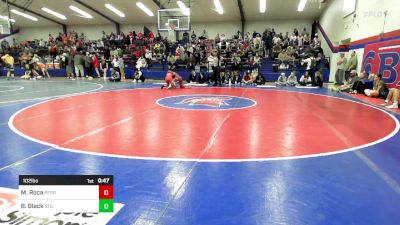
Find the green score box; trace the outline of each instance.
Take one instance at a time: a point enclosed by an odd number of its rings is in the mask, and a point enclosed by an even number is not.
[[[100,214],[102,212],[113,212],[114,210],[114,200],[112,199],[99,199],[99,210]]]

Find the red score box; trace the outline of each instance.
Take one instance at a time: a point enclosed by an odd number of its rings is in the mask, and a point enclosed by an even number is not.
[[[99,185],[99,199],[113,199],[114,197],[113,189],[113,185]]]

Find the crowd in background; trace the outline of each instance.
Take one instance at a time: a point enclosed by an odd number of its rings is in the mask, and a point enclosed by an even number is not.
[[[198,78],[201,67],[213,72],[207,78],[207,82],[213,82],[219,84],[231,82],[235,83],[240,82],[250,74],[250,82],[265,80],[258,70],[262,58],[267,58],[275,61],[280,68],[295,69],[296,64],[306,64],[307,70],[314,81],[314,71],[321,70],[326,67],[327,63],[323,53],[318,35],[311,37],[305,27],[300,33],[296,28],[291,34],[276,33],[273,28],[265,30],[262,34],[255,31],[242,34],[239,30],[233,37],[228,37],[224,34],[217,34],[215,38],[210,38],[205,30],[200,34],[184,32],[181,41],[170,40],[159,33],[156,35],[151,31],[137,33],[133,31],[126,34],[122,32],[118,34],[102,32],[102,39],[90,40],[82,33],[72,31],[67,34],[49,35],[47,40],[19,41],[15,39],[10,43],[4,40],[1,43],[2,54],[7,53],[15,59],[15,64],[30,71],[30,76],[37,74],[44,76],[48,75],[46,64],[55,63],[66,70],[66,76],[70,79],[82,79],[86,77],[99,77],[106,78],[106,71],[110,68],[124,81],[126,67],[136,68],[136,76],[141,75],[140,68],[150,68],[155,63],[167,64],[169,69],[173,70],[179,67],[188,69],[191,74],[195,73]]]

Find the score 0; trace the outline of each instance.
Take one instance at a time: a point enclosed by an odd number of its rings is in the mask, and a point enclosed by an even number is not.
[[[114,198],[113,185],[100,185],[99,188],[99,212],[113,212],[114,201],[113,198]]]

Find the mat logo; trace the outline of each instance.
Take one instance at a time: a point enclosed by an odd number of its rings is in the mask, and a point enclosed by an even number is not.
[[[15,206],[16,206],[16,201],[18,197],[19,196],[15,193],[10,192],[6,191],[2,191],[2,188],[0,188],[0,213],[1,213]]]
[[[54,225],[105,225],[125,206],[120,203],[114,203],[114,213],[85,213],[81,212],[73,213],[64,213],[60,212],[54,213],[38,213],[22,212],[18,204],[18,190],[14,189],[0,187],[0,225]]]
[[[157,100],[157,104],[164,107],[171,108],[193,110],[225,110],[242,109],[251,107],[256,105],[256,101],[247,98],[234,96],[218,95],[214,95],[206,94],[204,95],[185,95],[168,97]]]
[[[192,98],[187,98],[175,104],[179,104],[198,105],[203,105],[212,107],[216,107],[220,108],[223,105],[229,105],[227,102],[227,101],[233,99],[229,97],[194,97]]]

